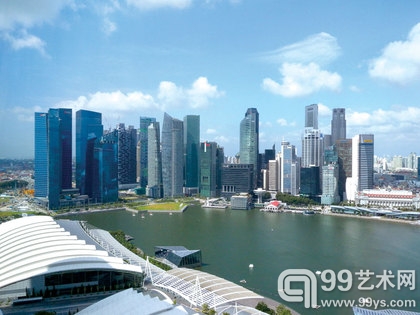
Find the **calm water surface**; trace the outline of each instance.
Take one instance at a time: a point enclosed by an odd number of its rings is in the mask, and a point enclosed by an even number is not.
[[[360,283],[355,272],[368,269],[375,273],[366,285],[378,285],[380,280],[376,275],[382,275],[384,270],[391,270],[396,276],[398,270],[416,270],[416,278],[420,277],[420,226],[406,224],[363,219],[322,215],[307,216],[300,214],[287,214],[264,213],[255,209],[250,211],[203,209],[198,206],[191,206],[183,213],[160,213],[146,214],[143,219],[139,214],[134,216],[131,212],[124,211],[83,214],[69,218],[85,221],[105,230],[121,230],[135,238],[133,243],[149,255],[153,255],[154,245],[181,245],[191,249],[202,249],[204,266],[200,269],[237,283],[242,279],[246,280],[244,286],[262,295],[282,302],[277,292],[277,278],[284,269],[297,268],[309,269],[314,272],[331,269],[337,273],[344,268],[350,270],[354,277],[352,289],[348,292],[340,292],[337,288],[328,293],[320,290],[321,280],[318,281],[318,299],[353,299],[357,300],[361,297],[386,300],[409,299],[416,299],[417,307],[404,309],[420,311],[419,281],[416,279],[416,290],[411,290],[405,287],[399,290],[395,288],[384,290],[383,286],[367,291],[361,291],[356,288]],[[285,303],[302,314],[352,314],[351,309],[324,308],[316,310],[308,310],[303,307],[303,303]],[[391,282],[397,285],[397,275]],[[255,266],[253,270],[248,269],[251,263]]]

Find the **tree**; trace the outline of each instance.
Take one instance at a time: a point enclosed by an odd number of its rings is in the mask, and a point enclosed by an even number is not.
[[[266,313],[272,315],[276,315],[275,311],[268,307],[266,303],[261,301],[257,304],[256,309],[258,310]]]
[[[276,311],[276,315],[290,315],[292,314],[290,310],[285,307],[285,306],[281,304],[277,306]]]

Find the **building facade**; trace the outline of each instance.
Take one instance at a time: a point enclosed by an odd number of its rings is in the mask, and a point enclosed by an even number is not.
[[[137,166],[138,168],[138,181],[141,187],[146,187],[148,183],[148,128],[150,124],[156,122],[156,118],[148,117],[140,117],[140,125],[138,133],[138,142],[139,150]]]
[[[56,109],[49,109],[48,113],[35,113],[35,131],[40,134],[35,133],[35,195],[43,198],[47,197],[48,201],[48,208],[54,210],[59,209],[63,190],[72,189],[72,110],[65,108],[60,108]],[[45,186],[47,194],[43,195],[45,192]]]
[[[185,178],[184,193],[187,195],[197,194],[199,192],[200,172],[200,115],[188,115],[184,117],[184,133],[185,159],[184,163],[185,171]]]
[[[162,169],[163,191],[163,197],[174,197],[183,195],[183,172],[184,150],[183,139],[184,135],[183,130],[183,122],[177,119],[173,118],[165,112],[164,117],[162,131]]]
[[[137,161],[136,157],[137,145],[137,130],[133,126],[125,127],[126,124],[120,123],[117,128],[118,134],[118,181],[120,185],[136,183],[136,165]]]
[[[338,139],[346,139],[346,128],[345,109],[343,108],[334,108],[333,111],[331,125],[331,143],[334,145]]]
[[[259,114],[256,108],[248,108],[246,113],[240,124],[240,164],[253,164],[254,176],[253,184],[257,185],[258,176],[260,172],[259,172],[258,168],[259,146]]]
[[[222,189],[221,196],[230,199],[234,195],[241,193],[252,193],[254,188],[254,173],[253,164],[223,164],[222,173]]]
[[[286,141],[282,141],[281,146],[281,159],[280,164],[281,162],[280,171],[281,174],[280,179],[280,191],[283,193],[288,193],[294,195],[298,195],[298,182],[299,184],[298,175],[298,169],[296,151],[295,146]]]
[[[156,198],[161,198],[163,195],[162,172],[162,159],[161,154],[160,131],[160,127],[159,122],[152,122],[148,128],[148,183],[146,193],[149,197]]]

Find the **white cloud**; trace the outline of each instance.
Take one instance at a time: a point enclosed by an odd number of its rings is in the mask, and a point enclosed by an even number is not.
[[[416,79],[420,79],[420,23],[412,28],[408,36],[406,41],[397,41],[389,43],[383,50],[382,55],[370,62],[369,67],[369,73],[371,77],[384,79],[392,82],[404,84]]]
[[[264,89],[272,93],[286,97],[295,97],[308,95],[323,89],[327,89],[337,91],[340,89],[342,80],[339,74],[326,71],[321,69],[319,65],[315,63],[310,63],[306,65],[295,63],[284,63],[280,69],[280,72],[283,77],[281,84],[270,78],[264,78],[262,85]]]
[[[217,131],[214,129],[209,128],[209,129],[206,130],[206,134],[216,134]]]
[[[349,87],[350,91],[357,93],[361,92],[361,89],[358,87],[354,85],[353,85]]]
[[[199,108],[208,106],[211,100],[209,99],[218,98],[224,95],[224,92],[218,90],[217,86],[211,85],[206,77],[200,77],[194,81],[190,89],[186,89],[179,87],[174,83],[169,81],[164,81],[160,83],[158,97],[164,108],[171,107],[187,106],[193,108]]]
[[[329,34],[324,32],[323,32],[309,36],[303,40],[283,47],[276,50],[263,53],[260,56],[261,59],[279,64],[288,63],[307,63],[314,62],[323,65],[327,64],[336,59],[341,53],[341,49],[337,42],[336,38]]]
[[[282,118],[278,118],[276,122],[281,126],[295,126],[296,124],[296,122],[288,122],[286,119]]]
[[[318,112],[319,116],[326,116],[331,117],[332,113],[331,109],[329,108],[325,105],[321,103],[318,103]]]
[[[126,0],[127,4],[135,7],[142,10],[150,10],[162,8],[167,7],[177,9],[184,9],[188,7],[192,4],[192,0]]]
[[[46,56],[45,47],[46,46],[45,42],[38,37],[27,33],[25,29],[24,31],[23,31],[18,35],[20,36],[14,36],[6,32],[3,36],[4,39],[9,42],[14,50],[18,50],[26,48],[29,48],[37,50],[43,55]]]
[[[106,35],[110,35],[117,30],[117,26],[115,22],[112,22],[107,16],[105,19],[104,17],[103,27],[103,31]]]

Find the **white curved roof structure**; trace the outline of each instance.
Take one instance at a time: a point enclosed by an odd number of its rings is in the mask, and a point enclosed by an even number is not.
[[[0,224],[0,288],[32,277],[46,274],[73,270],[96,269],[114,269],[131,272],[139,273],[143,271],[141,267],[125,263],[122,258],[110,256],[107,251],[99,248],[93,241],[88,244],[86,240],[73,235],[50,217],[46,216],[28,216]]]

